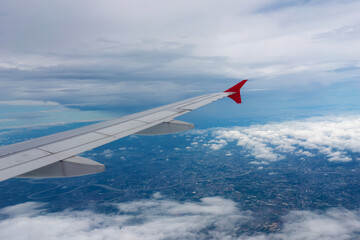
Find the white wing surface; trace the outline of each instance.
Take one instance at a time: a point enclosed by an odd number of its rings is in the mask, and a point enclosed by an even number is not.
[[[229,97],[238,103],[241,103],[240,88],[245,84],[246,80],[244,80],[224,92],[204,95],[141,112],[116,119],[87,126],[76,129],[42,137],[6,146],[0,148],[0,181],[15,177],[37,178],[56,177],[66,177],[86,175],[103,171],[106,168],[101,164],[89,159],[84,158],[76,155],[81,153],[108,143],[132,134],[145,135],[170,134],[192,129],[195,125],[173,119],[179,116],[198,108],[225,97]]]

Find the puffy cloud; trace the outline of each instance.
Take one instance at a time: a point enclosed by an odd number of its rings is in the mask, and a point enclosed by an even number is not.
[[[329,161],[338,161],[347,162],[353,159],[348,153],[360,153],[360,116],[350,116],[348,117],[334,117],[312,118],[301,121],[292,121],[277,123],[273,123],[262,125],[255,125],[247,127],[236,127],[229,129],[221,129],[212,131],[216,138],[208,142],[211,149],[217,150],[224,146],[229,142],[235,141],[238,145],[243,147],[249,151],[256,159],[270,161],[277,161],[285,158],[285,153],[290,153],[306,157],[313,157],[315,151],[326,155]]]
[[[211,149],[216,150],[217,150],[223,147],[227,144],[226,140],[222,139],[217,139],[219,140],[213,140],[209,141],[209,144],[204,144],[205,146],[209,146]]]
[[[274,233],[267,234],[259,232],[255,232],[250,235],[248,233],[236,234],[235,229],[241,229],[244,225],[247,229],[253,221],[257,221],[250,212],[240,210],[235,202],[218,197],[208,197],[196,202],[191,201],[181,202],[164,199],[162,195],[157,193],[150,199],[113,204],[119,210],[109,214],[97,213],[89,210],[77,211],[69,209],[59,212],[48,212],[44,203],[29,202],[0,209],[0,233],[3,239],[11,240],[32,239],[40,240],[45,239],[87,239],[92,240],[109,239],[143,239],[147,240],[160,239],[233,239],[255,240],[290,239],[320,239],[337,240],[356,239],[360,230],[360,212],[356,210],[349,210],[336,208],[321,212],[303,211],[293,211],[282,217],[283,224],[280,230]]]
[[[124,203],[114,205],[120,210],[116,213],[107,215],[88,211],[74,211],[68,210],[56,213],[49,213],[43,210],[43,204],[35,203],[26,203],[13,206],[2,209],[0,213],[4,217],[0,222],[0,233],[3,239],[35,239],[39,240],[44,239],[128,239],[196,239],[207,239],[207,237],[229,239],[233,236],[235,225],[248,220],[250,218],[247,212],[241,212],[237,207],[235,202],[218,197],[204,198],[197,202],[179,202],[162,199],[160,195],[155,197],[157,198]]]
[[[114,151],[110,149],[107,149],[105,150],[101,153],[99,154],[107,158],[112,158],[114,155]]]

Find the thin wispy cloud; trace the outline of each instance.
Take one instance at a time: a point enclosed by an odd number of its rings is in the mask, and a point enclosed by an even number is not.
[[[56,102],[50,101],[28,100],[10,100],[6,101],[0,101],[0,130],[5,129],[15,129],[32,128],[47,127],[72,123],[102,121],[110,118],[111,117],[108,113],[93,111],[82,111],[62,105]]]
[[[8,101],[0,101],[0,105],[18,106],[59,106],[59,104],[55,102],[49,101],[45,101],[27,100],[12,100]]]
[[[251,217],[248,212],[238,209],[236,203],[232,201],[217,197],[205,198],[198,202],[180,202],[162,199],[160,194],[156,194],[153,199],[143,200],[114,204],[118,211],[108,215],[94,212],[89,210],[83,211],[66,210],[62,212],[54,213],[47,212],[42,203],[30,202],[9,207],[2,209],[0,213],[4,218],[0,221],[0,230],[1,236],[7,239],[61,239],[65,238],[70,239],[146,239],[150,240],[155,239],[208,239],[208,237],[223,238],[230,238],[234,235],[235,224],[246,222]]]

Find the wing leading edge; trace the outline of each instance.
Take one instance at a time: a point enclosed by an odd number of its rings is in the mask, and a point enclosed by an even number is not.
[[[159,107],[120,118],[87,126],[80,128],[22,142],[6,146],[0,148],[0,181],[15,177],[39,178],[54,177],[67,177],[85,175],[91,174],[103,171],[106,168],[101,164],[88,159],[77,156],[78,154],[111,142],[132,134],[141,135],[149,135],[170,134],[192,129],[195,125],[174,119],[177,117],[225,97],[229,97],[237,103],[241,103],[240,90],[247,80],[244,80],[224,92],[204,95]]]

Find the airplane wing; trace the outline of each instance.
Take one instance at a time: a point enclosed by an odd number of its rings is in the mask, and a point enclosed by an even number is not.
[[[10,145],[6,146],[0,148],[0,182],[13,177],[29,178],[68,177],[86,175],[104,171],[104,165],[76,155],[81,153],[108,143],[132,134],[141,135],[149,135],[170,134],[192,129],[195,125],[174,119],[177,117],[225,97],[230,97],[237,103],[241,103],[240,88],[244,85],[247,80],[243,80],[234,86],[223,92],[204,95],[177,102],[134,114],[108,121],[102,122],[72,130],[58,133]]]

